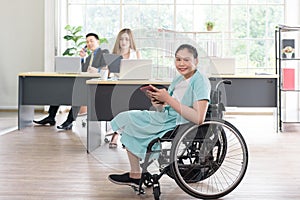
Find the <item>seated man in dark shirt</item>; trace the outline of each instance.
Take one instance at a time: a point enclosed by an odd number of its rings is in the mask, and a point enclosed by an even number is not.
[[[94,33],[88,33],[86,36],[86,40],[87,48],[93,52],[84,60],[84,58],[87,54],[85,49],[80,50],[80,55],[82,58],[82,71],[85,72],[95,73],[99,73],[99,72],[101,68],[106,66],[103,56],[103,54],[108,53],[109,53],[109,51],[105,49],[103,50],[99,47],[100,43],[98,35]],[[71,110],[70,110],[66,121],[56,128],[61,129],[68,130],[72,128],[72,122],[75,121],[80,109],[80,106],[72,106]],[[51,105],[48,111],[49,115],[45,118],[39,121],[33,120],[34,123],[42,125],[46,125],[48,124],[53,126],[56,123],[55,118],[56,114],[59,108],[59,106],[55,106]]]

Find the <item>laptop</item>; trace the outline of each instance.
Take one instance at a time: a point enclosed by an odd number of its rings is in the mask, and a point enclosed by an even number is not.
[[[55,72],[62,73],[80,73],[82,69],[81,66],[81,58],[79,57],[74,57],[60,56],[56,56],[55,59]]]
[[[108,65],[109,71],[112,73],[119,73],[120,71],[120,64],[122,58],[124,58],[120,55],[116,54],[103,54],[104,62],[105,60],[106,65]]]
[[[120,67],[119,80],[147,80],[151,79],[152,69],[152,60],[150,59],[121,59]]]
[[[216,75],[234,75],[235,73],[235,58],[226,58],[214,57],[210,57],[211,61],[211,63],[210,70],[211,74]]]

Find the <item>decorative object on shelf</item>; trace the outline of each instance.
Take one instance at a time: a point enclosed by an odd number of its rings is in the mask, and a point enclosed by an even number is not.
[[[291,47],[291,46],[287,46],[283,48],[282,52],[285,54],[286,58],[290,58],[288,59],[292,58],[292,56],[294,52],[294,48]]]
[[[205,23],[206,27],[207,32],[208,31],[212,31],[214,27],[214,22],[210,21],[208,21]]]
[[[282,69],[282,79],[283,77],[282,84],[282,89],[285,90],[295,90],[295,69],[291,68],[286,68]]]

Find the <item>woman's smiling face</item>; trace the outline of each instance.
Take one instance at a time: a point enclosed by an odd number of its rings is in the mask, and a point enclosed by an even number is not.
[[[193,54],[186,48],[183,49],[178,51],[175,57],[175,64],[177,71],[187,79],[191,77],[194,73],[197,67],[196,67],[198,63],[198,59],[196,58],[194,58]]]

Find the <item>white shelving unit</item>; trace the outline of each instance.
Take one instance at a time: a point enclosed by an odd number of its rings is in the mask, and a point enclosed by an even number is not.
[[[278,103],[277,107],[278,115],[278,125],[279,131],[283,131],[283,123],[300,123],[300,89],[299,85],[300,77],[300,73],[299,69],[300,65],[300,57],[298,43],[300,36],[300,27],[293,27],[281,25],[275,30],[276,52],[276,69],[279,76],[278,97]],[[291,46],[294,50],[293,54],[291,56],[287,56],[283,53],[283,49],[287,46]]]

